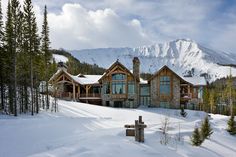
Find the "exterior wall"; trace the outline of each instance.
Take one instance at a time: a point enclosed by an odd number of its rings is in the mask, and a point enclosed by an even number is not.
[[[172,75],[173,77],[172,81],[173,79],[173,89],[172,87],[173,91],[173,97],[171,103],[171,107],[174,108],[180,108],[180,82],[179,78],[178,78],[174,75]]]
[[[101,95],[102,101],[102,105],[105,106],[115,107],[115,101],[122,102],[122,106],[120,107],[129,108],[137,108],[139,105],[139,82],[135,81],[135,79],[127,73],[126,74],[126,93],[124,94],[112,94],[112,80],[111,75],[106,76],[102,81],[102,86],[104,87],[105,82],[110,84],[110,93],[106,94],[105,94],[104,89],[103,87],[102,90]],[[134,82],[134,94],[132,94],[128,93],[128,82],[130,81]],[[113,72],[116,73],[116,71]],[[109,106],[108,104],[109,101]]]
[[[173,108],[179,108],[180,106],[180,80],[177,76],[173,74],[169,71],[162,71],[164,72],[160,72],[160,74],[156,76],[150,81],[151,93],[151,105],[149,106],[156,107],[160,107],[160,102],[168,102],[170,106],[168,107]],[[160,76],[170,76],[170,95],[164,96],[160,94]]]

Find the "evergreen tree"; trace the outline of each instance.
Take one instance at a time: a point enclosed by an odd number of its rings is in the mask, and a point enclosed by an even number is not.
[[[4,47],[4,40],[3,42],[4,37],[3,22],[2,8],[1,4],[1,0],[0,1],[0,57],[1,55],[0,60],[0,86],[1,90],[0,88],[1,96],[0,94],[1,99],[0,104],[1,102],[0,109],[0,110],[4,110],[4,95],[5,91],[4,84],[4,61],[5,57],[4,50],[3,45]]]
[[[215,97],[215,93],[214,89],[211,89],[209,93],[209,103],[211,111],[211,113],[215,113],[216,109]]]
[[[34,60],[37,55],[39,55],[38,44],[39,46],[39,39],[37,33],[37,26],[36,21],[35,14],[33,10],[33,5],[31,0],[25,0],[24,3],[24,16],[25,20],[24,27],[24,37],[25,43],[24,43],[26,51],[27,52],[29,56],[29,60],[30,64],[29,63],[30,69],[30,80],[31,106],[31,115],[34,115],[34,75]]]
[[[236,133],[236,123],[234,119],[234,115],[233,114],[230,116],[230,120],[229,118],[227,125],[228,123],[228,127],[227,130],[231,135],[235,135]]]
[[[209,112],[209,94],[208,87],[207,87],[203,89],[203,103],[204,107],[203,105],[203,111],[208,112]]]
[[[192,135],[191,140],[193,146],[200,146],[203,142],[202,137],[201,139],[201,135],[199,129],[200,128],[195,128]]]
[[[21,30],[19,29],[19,25],[21,25],[21,17],[20,4],[18,0],[12,0],[11,3],[12,20],[13,30],[13,42],[12,46],[13,58],[13,65],[12,63],[13,68],[12,79],[13,79],[12,84],[13,82],[13,97],[14,111],[14,115],[17,116],[17,54],[18,54],[20,50],[19,43],[20,34]]]
[[[49,77],[48,73],[50,61],[52,57],[52,54],[49,50],[50,46],[48,45],[50,45],[49,34],[49,30],[47,18],[47,8],[45,4],[44,13],[44,18],[42,27],[41,46],[41,50],[44,55],[45,76],[44,78],[46,81],[46,107],[48,110],[50,105],[49,98],[48,83]]]
[[[210,125],[209,121],[208,116],[206,116],[201,126],[201,135],[203,139],[209,139],[211,135],[213,132],[213,131]]]
[[[6,112],[11,114],[12,113],[14,112],[13,100],[13,88],[12,75],[13,71],[12,64],[13,66],[12,60],[14,52],[13,43],[14,43],[13,34],[13,26],[12,17],[12,13],[11,9],[12,9],[10,1],[8,1],[7,14],[6,18],[4,42],[5,64],[5,71],[6,75],[4,79],[8,89],[7,88],[8,105],[7,103],[8,109],[7,107]]]

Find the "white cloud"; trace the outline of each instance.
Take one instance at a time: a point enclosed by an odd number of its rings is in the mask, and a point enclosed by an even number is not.
[[[108,47],[120,47],[129,46],[134,47],[139,45],[151,43],[143,31],[140,23],[137,19],[129,21],[122,20],[112,9],[107,8],[103,10],[88,10],[79,4],[76,4],[66,4],[64,5],[60,14],[50,13],[48,14],[48,18],[50,27],[52,44],[53,47],[62,47],[68,49],[81,49],[85,48]]]
[[[128,46],[132,47],[155,42],[163,42],[180,38],[190,38],[207,46],[224,51],[236,52],[236,48],[234,43],[234,39],[236,19],[236,3],[229,3],[228,1],[218,0],[170,0],[97,0],[33,0],[39,25],[41,25],[43,8],[45,4],[48,6],[49,13],[50,35],[53,49],[61,47],[69,49],[95,48],[100,47],[120,47]],[[6,10],[6,6],[7,0],[3,2],[3,10]]]

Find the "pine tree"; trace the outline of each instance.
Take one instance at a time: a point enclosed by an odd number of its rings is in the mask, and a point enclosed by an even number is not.
[[[18,0],[12,0],[11,3],[12,18],[13,30],[13,46],[12,44],[13,50],[13,69],[12,77],[13,79],[13,97],[14,111],[14,115],[17,116],[17,54],[19,53],[20,49],[19,45],[21,30],[20,31],[19,27],[21,24],[21,15],[20,4]]]
[[[1,55],[0,60],[0,86],[1,90],[0,88],[1,96],[0,94],[1,98],[1,102],[0,100],[1,105],[0,106],[0,110],[4,110],[4,95],[5,91],[4,84],[4,60],[5,58],[4,49],[3,45],[4,47],[4,37],[3,22],[2,8],[1,4],[1,0],[0,1],[0,57]]]
[[[44,78],[46,81],[46,109],[49,109],[50,104],[49,99],[48,83],[49,75],[48,77],[48,72],[50,61],[52,57],[52,53],[49,50],[50,46],[49,48],[50,43],[49,36],[49,30],[47,18],[47,8],[45,4],[44,13],[44,18],[43,22],[42,29],[41,35],[42,33],[41,40],[42,40],[41,43],[41,50],[44,55],[45,67],[45,78]]]
[[[212,90],[209,92],[209,102],[211,113],[215,113],[216,106],[215,105],[215,94],[214,89],[210,89]]]
[[[29,56],[30,68],[30,80],[31,106],[31,115],[34,115],[34,75],[34,62],[35,56],[37,56],[39,52],[38,47],[39,41],[37,33],[37,26],[36,21],[35,14],[33,10],[33,5],[31,0],[25,0],[24,3],[24,16],[25,20],[24,27],[24,37],[25,43],[24,43],[26,51],[27,52]]]
[[[202,138],[205,139],[209,139],[211,135],[213,132],[213,131],[210,125],[209,121],[208,116],[206,116],[201,126],[201,132],[200,130]]]
[[[234,119],[234,115],[233,114],[230,116],[230,120],[229,118],[227,125],[228,123],[228,127],[227,130],[231,135],[235,135],[236,133],[236,123]]]
[[[5,62],[5,74],[6,72],[5,81],[6,85],[7,83],[7,88],[8,104],[7,103],[8,108],[6,112],[11,114],[12,113],[14,112],[13,100],[13,88],[12,75],[13,71],[12,64],[13,66],[12,60],[14,52],[13,47],[14,40],[13,37],[13,26],[12,17],[12,13],[11,9],[12,9],[10,1],[8,1],[7,14],[5,28],[4,44]]]
[[[200,128],[195,128],[192,135],[191,140],[193,146],[200,146],[203,142],[199,129]]]
[[[209,112],[209,94],[208,87],[207,87],[203,89],[203,103],[204,107],[203,105],[203,111]]]

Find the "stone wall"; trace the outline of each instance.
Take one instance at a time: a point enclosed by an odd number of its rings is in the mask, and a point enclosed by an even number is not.
[[[171,89],[172,96],[169,96],[169,98],[164,100],[161,100],[160,91],[159,93],[160,81],[160,77],[158,74],[157,76],[153,78],[150,82],[151,96],[151,107],[160,107],[160,101],[165,101],[169,102],[170,106],[170,108],[179,108],[180,106],[180,80],[177,76],[173,75],[170,76],[172,77],[171,79],[172,83],[171,84],[172,88]]]

